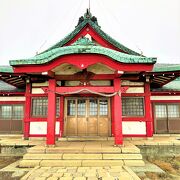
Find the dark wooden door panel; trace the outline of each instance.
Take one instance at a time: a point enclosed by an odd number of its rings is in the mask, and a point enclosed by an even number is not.
[[[172,133],[180,133],[180,119],[169,119],[169,132]]]
[[[11,120],[0,120],[0,133],[10,133],[10,129],[11,131],[10,126]]]
[[[12,120],[11,125],[11,132],[14,133],[12,132],[17,133],[22,133],[22,120]]]
[[[167,119],[160,119],[162,120],[157,119],[156,122],[156,132],[159,133],[167,133],[168,131]]]

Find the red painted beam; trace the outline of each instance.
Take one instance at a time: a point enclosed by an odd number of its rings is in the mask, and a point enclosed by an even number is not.
[[[57,92],[55,93],[69,93],[79,91],[83,89],[85,89],[96,92],[105,93],[113,93],[115,92],[114,87],[110,86],[103,86],[105,87],[101,86],[97,87],[98,86],[94,87],[96,86],[81,86],[77,87],[56,87],[55,91]],[[47,91],[47,88],[43,88],[43,90]]]
[[[54,92],[56,88],[56,81],[54,79],[50,79],[49,82],[49,89],[50,91],[48,93],[48,110],[47,127],[47,135],[46,144],[49,145],[55,145],[55,130],[56,114],[56,94]]]
[[[90,79],[91,80],[112,80],[118,76],[115,74],[97,74],[93,75]],[[76,80],[83,80],[86,78],[78,75],[56,75],[55,78],[57,80],[73,80],[71,81]],[[121,76],[120,74],[119,77]]]
[[[22,92],[12,92],[0,91],[0,95],[1,97],[6,96],[4,97],[12,96],[10,97],[15,96],[22,96],[20,97],[25,96],[25,92],[20,93]]]
[[[154,96],[175,96],[180,95],[180,91],[175,91],[171,90],[173,91],[169,91],[157,92],[151,92],[151,95]]]
[[[49,70],[49,71],[42,72],[41,74],[46,76],[53,77],[55,76],[55,73],[53,71]]]

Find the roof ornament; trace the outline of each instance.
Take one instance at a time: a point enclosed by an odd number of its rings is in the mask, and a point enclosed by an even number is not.
[[[94,23],[99,26],[97,20],[97,19],[94,15],[93,17],[90,11],[90,6],[86,11],[86,12],[83,17],[82,15],[79,19],[77,26],[86,20],[87,22],[88,20],[93,22]]]
[[[91,15],[90,9],[87,9],[85,15],[84,13],[84,18],[87,19],[93,18],[92,17],[92,13]]]
[[[77,40],[77,41],[72,44],[73,45],[79,45],[88,46],[90,45],[93,46],[97,45],[88,38],[84,36],[83,36],[81,37]]]

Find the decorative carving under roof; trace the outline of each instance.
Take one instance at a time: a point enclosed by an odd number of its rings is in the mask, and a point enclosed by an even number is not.
[[[81,37],[74,43],[71,45],[83,45],[85,46],[88,45],[86,46],[91,45],[95,46],[96,44],[90,40],[90,39],[83,36]]]

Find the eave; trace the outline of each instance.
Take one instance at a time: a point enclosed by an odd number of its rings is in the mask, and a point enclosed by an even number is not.
[[[32,58],[28,59],[14,60],[10,60],[10,65],[13,66],[31,65],[44,64],[48,63],[58,57],[66,55],[75,54],[97,54],[106,56],[118,62],[125,63],[130,63],[134,64],[138,63],[147,64],[153,64],[156,62],[156,58],[147,57],[141,56],[130,55],[123,53],[107,48],[101,47],[102,46],[83,45],[71,45],[73,46],[68,46],[64,47],[56,48],[40,54]]]

